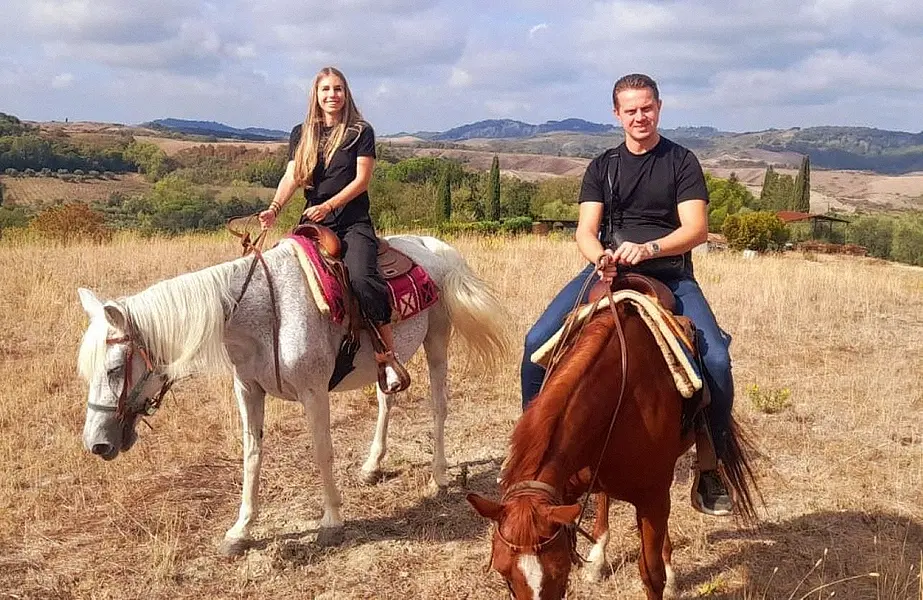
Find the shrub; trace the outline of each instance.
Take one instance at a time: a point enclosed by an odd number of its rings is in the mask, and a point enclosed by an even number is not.
[[[761,412],[768,414],[777,414],[791,405],[791,392],[789,388],[773,389],[763,389],[754,383],[746,388],[747,395],[753,405]]]
[[[66,244],[76,241],[91,241],[99,243],[105,242],[111,239],[112,231],[105,223],[104,215],[93,210],[86,204],[81,202],[70,202],[44,210],[31,221],[30,227],[40,236]]]
[[[788,238],[788,232],[783,221],[773,213],[760,211],[728,215],[723,224],[722,231],[728,241],[729,246],[736,250],[746,250],[765,251],[769,249],[782,247]]]
[[[511,217],[503,221],[500,227],[500,231],[504,233],[516,234],[527,233],[531,231],[532,219],[527,216]]]

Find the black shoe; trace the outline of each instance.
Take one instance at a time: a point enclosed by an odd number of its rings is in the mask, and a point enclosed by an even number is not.
[[[734,504],[729,492],[717,470],[710,470],[700,473],[697,485],[692,495],[692,505],[697,511],[713,516],[728,516],[733,514]]]

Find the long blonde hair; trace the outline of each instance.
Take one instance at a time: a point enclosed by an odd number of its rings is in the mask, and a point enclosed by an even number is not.
[[[310,188],[313,184],[313,174],[318,162],[319,146],[324,125],[324,115],[319,105],[317,90],[322,78],[333,75],[342,80],[344,91],[344,105],[340,112],[340,119],[328,137],[323,149],[324,163],[329,165],[333,155],[343,142],[349,129],[356,129],[356,134],[361,133],[364,123],[362,116],[355,103],[346,79],[342,72],[333,67],[325,67],[318,72],[314,79],[309,97],[308,112],[302,127],[301,137],[294,156],[295,170],[295,179],[299,186]]]

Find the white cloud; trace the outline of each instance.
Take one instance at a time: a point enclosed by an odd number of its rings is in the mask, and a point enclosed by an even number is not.
[[[457,67],[453,67],[448,82],[451,87],[468,87],[472,81],[471,75],[465,70]]]
[[[529,29],[529,37],[534,37],[538,33],[544,30],[547,30],[549,26],[547,23],[541,23],[534,26]]]
[[[509,117],[537,122],[576,116],[609,123],[612,81],[627,72],[647,72],[659,81],[665,102],[665,126],[707,124],[729,129],[755,129],[774,126],[853,123],[917,131],[923,128],[916,106],[923,89],[923,3],[894,0],[782,0],[766,3],[735,0],[579,0],[567,5],[550,0],[527,0],[454,2],[433,0],[133,0],[5,0],[6,13],[20,15],[19,27],[5,30],[0,43],[0,106],[25,118],[69,117],[136,122],[169,115],[225,120],[234,124],[285,128],[304,115],[307,88],[318,68],[331,63],[344,69],[362,109],[380,132],[444,128],[489,117]]]
[[[64,73],[53,76],[51,83],[51,87],[55,89],[65,89],[71,87],[73,83],[75,78],[73,74],[69,73]]]

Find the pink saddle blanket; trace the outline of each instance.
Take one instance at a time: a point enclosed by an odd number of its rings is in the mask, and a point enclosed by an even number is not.
[[[432,306],[439,299],[439,289],[424,269],[415,263],[408,272],[392,279],[385,279],[389,292],[389,299],[392,309],[392,322],[407,319]],[[329,270],[316,245],[313,241],[301,236],[286,236],[293,241],[312,267],[313,273],[305,273],[309,277],[313,276],[328,307],[331,319],[336,323],[342,323],[348,314],[345,295],[338,281]]]

